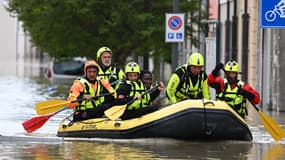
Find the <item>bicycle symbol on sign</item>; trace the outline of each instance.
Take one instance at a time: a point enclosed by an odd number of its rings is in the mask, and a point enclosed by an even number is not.
[[[276,18],[278,14],[280,18],[285,18],[285,0],[280,0],[280,2],[276,5],[275,5],[273,10],[270,10],[265,13],[265,19],[270,22],[274,21]]]

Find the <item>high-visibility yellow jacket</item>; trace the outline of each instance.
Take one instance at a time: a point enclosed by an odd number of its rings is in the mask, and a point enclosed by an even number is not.
[[[85,78],[81,78],[79,79],[74,81],[73,85],[71,87],[70,92],[68,97],[68,101],[73,101],[79,99],[81,99],[85,96],[83,95],[97,96],[101,95],[103,92],[103,87],[110,93],[114,93],[115,95],[115,90],[111,87],[107,80],[102,79],[100,80],[96,80],[95,83],[91,83],[87,80]],[[70,103],[69,106],[70,108],[74,108],[76,111],[80,110],[84,110],[94,108],[100,106],[100,104],[104,103],[105,99],[105,97],[103,96],[101,97],[100,97],[90,101],[83,100],[77,103]]]
[[[202,98],[206,99],[210,99],[210,95],[209,88],[207,80],[207,76],[205,72],[201,71],[199,75],[196,77],[191,76],[191,72],[189,71],[187,63],[177,68],[175,72],[172,75],[168,83],[166,90],[166,94],[169,99],[172,103],[176,103],[182,100],[187,99],[202,99]],[[193,82],[194,78],[196,78],[196,83]]]
[[[100,67],[99,70],[98,77],[108,80],[111,83],[117,81],[115,80],[123,79],[125,76],[124,72],[118,67],[114,66],[111,65],[111,66],[104,70]],[[116,84],[112,85],[114,86],[119,86]]]

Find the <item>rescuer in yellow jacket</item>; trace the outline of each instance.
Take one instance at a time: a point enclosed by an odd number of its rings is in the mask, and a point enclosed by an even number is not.
[[[70,89],[70,92],[68,97],[68,101],[79,101],[76,103],[71,103],[70,102],[69,107],[74,109],[73,120],[73,121],[77,121],[98,117],[102,117],[104,113],[105,110],[114,105],[106,100],[106,97],[110,96],[114,96],[116,95],[115,91],[110,85],[108,81],[103,79],[98,79],[97,75],[98,75],[99,68],[98,64],[94,61],[87,61],[84,66],[84,76],[79,79],[75,80],[73,84]],[[102,95],[102,94],[106,94],[106,96],[102,96],[94,99],[94,97]],[[103,88],[105,88],[107,92],[104,92]],[[109,95],[106,93],[110,93]]]
[[[102,78],[109,81],[113,88],[117,89],[121,80],[125,78],[125,75],[122,69],[121,69],[117,66],[112,64],[112,56],[113,54],[111,49],[107,47],[104,46],[104,47],[99,48],[96,55],[98,64],[99,64],[99,68],[98,77]],[[108,96],[110,97],[106,97],[106,101],[111,102],[115,101],[115,97]],[[104,89],[104,92],[106,92],[106,89],[102,88]]]
[[[170,79],[166,88],[166,94],[171,103],[176,103],[183,100],[188,99],[210,99],[210,95],[209,88],[207,80],[207,75],[202,69],[204,65],[204,60],[203,56],[199,53],[193,53],[189,56],[188,61],[188,63],[178,67],[174,73],[172,74]]]
[[[119,67],[112,64],[112,51],[110,48],[106,47],[102,47],[98,49],[97,54],[97,61],[100,67],[99,66],[99,71],[98,76],[104,79],[110,80],[109,81],[109,83],[114,83],[115,81],[115,84],[111,86],[113,86],[115,89],[116,83],[117,85],[116,81],[119,80],[123,79],[125,76],[124,72]]]
[[[142,115],[152,112],[158,109],[158,106],[154,107],[155,106],[150,106],[150,102],[154,100],[160,93],[160,92],[164,87],[162,82],[159,82],[159,87],[152,92],[150,93],[145,93],[147,90],[145,85],[139,78],[140,73],[140,69],[139,65],[135,62],[130,62],[125,66],[126,80],[122,82],[121,82],[119,87],[117,90],[117,94],[118,96],[117,101],[117,105],[121,105],[128,104],[126,111],[124,113],[121,118],[124,119],[128,119],[141,116]],[[129,104],[127,103],[133,101],[131,100],[136,99],[133,103]]]

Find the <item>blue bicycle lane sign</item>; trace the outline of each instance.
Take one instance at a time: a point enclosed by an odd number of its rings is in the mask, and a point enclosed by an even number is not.
[[[260,0],[260,27],[265,28],[284,28],[285,26],[285,0]]]

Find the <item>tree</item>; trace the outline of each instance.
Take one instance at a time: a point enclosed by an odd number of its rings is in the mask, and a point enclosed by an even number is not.
[[[144,55],[149,53],[149,51],[154,51],[154,55],[165,61],[170,62],[171,54],[170,44],[164,42],[165,28],[165,13],[172,13],[172,1],[168,0],[85,0],[28,0],[24,1],[20,0],[10,0],[8,11],[16,13],[23,24],[24,29],[30,33],[33,43],[42,50],[49,53],[49,55],[58,58],[62,57],[85,56],[95,59],[97,49],[103,46],[108,46],[113,50],[114,56],[114,61],[120,62],[124,62],[127,57],[133,53],[140,55]],[[180,0],[180,7],[181,12],[186,12],[196,13],[200,8],[201,0]],[[199,18],[192,17],[192,24],[199,24]],[[186,35],[190,29],[192,35],[195,30],[191,27],[186,32]],[[198,39],[193,36],[193,40]]]

